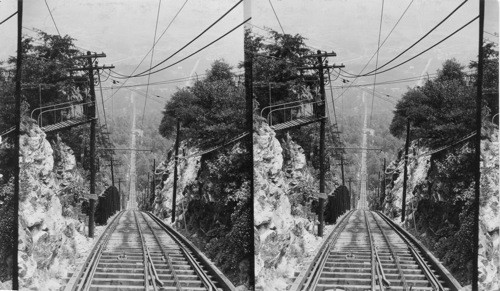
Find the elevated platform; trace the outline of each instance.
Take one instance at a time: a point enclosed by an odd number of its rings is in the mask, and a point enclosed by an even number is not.
[[[312,123],[320,121],[326,118],[327,117],[319,117],[309,116],[307,117],[303,117],[299,118],[289,121],[271,126],[271,128],[275,131],[277,131],[289,129],[296,127],[307,125]]]
[[[97,120],[94,118],[95,119],[84,117],[79,117],[81,118],[77,118],[71,119],[42,127],[41,129],[46,133],[53,132],[81,125],[87,123],[91,122],[93,120]]]

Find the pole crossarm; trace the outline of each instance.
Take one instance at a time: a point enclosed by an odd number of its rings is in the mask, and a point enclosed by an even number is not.
[[[95,54],[91,54],[76,56],[72,58],[75,59],[80,59],[97,58],[106,57],[106,54],[104,53],[99,53],[101,54],[93,53]]]
[[[322,69],[339,68],[343,68],[346,66],[342,64],[341,65],[337,65],[333,64],[335,65],[324,66],[320,67],[321,66],[304,67],[297,67],[298,70],[310,70],[317,69],[315,70]]]
[[[116,68],[113,65],[109,66],[105,66],[106,65],[102,66],[97,66],[89,67],[71,68],[67,70],[71,71],[75,71],[92,70],[109,69],[111,69]]]

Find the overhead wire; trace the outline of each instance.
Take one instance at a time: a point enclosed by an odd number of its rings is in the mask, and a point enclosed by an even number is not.
[[[175,20],[182,10],[188,1],[189,0],[186,0],[174,16],[162,33],[158,39],[155,44],[160,40],[163,35],[164,35],[171,25]],[[132,73],[133,74],[136,72],[139,67],[149,54],[152,50],[152,47],[144,56],[137,66],[135,68]],[[111,99],[122,87],[129,79],[130,78],[126,78],[126,79],[119,88],[115,89],[117,90],[107,99]],[[114,72],[117,74],[119,73]]]
[[[423,54],[432,49],[457,33],[466,27],[479,18],[479,16],[477,16],[471,20],[440,41],[425,50],[421,52],[409,59],[399,64],[389,68],[381,71],[380,71],[375,72],[379,74],[384,73],[390,71],[407,63]],[[364,74],[360,76],[371,76],[375,74],[376,73],[371,73],[369,74]],[[379,69],[381,68],[380,66]]]
[[[240,4],[243,0],[241,0],[238,2],[227,11],[214,22],[194,38],[182,47],[168,57],[163,60],[151,68],[140,73],[134,75],[134,74],[128,76],[124,75],[122,75],[123,77],[128,78],[139,77],[146,76],[146,72],[148,74],[153,74],[159,71],[152,72],[151,73],[152,69],[156,68],[164,63],[169,60],[176,55],[181,51],[191,44],[191,43],[195,41],[226,16]],[[250,18],[249,19],[245,21],[245,22],[249,20]]]
[[[397,21],[393,26],[391,30],[377,49],[372,55],[371,57],[364,66],[358,75],[362,73],[366,68],[369,64],[373,58],[379,51],[391,35],[409,9],[412,4],[413,4],[414,0],[412,0],[407,6]],[[337,99],[341,98],[350,87],[356,82],[357,78],[356,76],[356,78],[340,95]]]
[[[0,23],[1,26],[3,23],[7,21],[18,13],[18,11],[15,11],[14,13],[9,16],[1,22]]]
[[[157,70],[147,73],[150,74],[154,74],[167,69],[189,58],[203,50],[210,46],[221,39],[225,37],[231,33],[235,30],[242,26],[252,18],[250,16],[249,18],[245,20],[224,34],[218,38],[206,45],[192,53],[185,57],[167,66]]]
[[[60,37],[62,37],[60,33],[56,23],[49,6],[47,2],[47,0],[44,0],[49,13],[55,27],[57,32],[58,33]]]
[[[370,115],[370,125],[371,127],[372,119],[372,115],[374,103],[375,96],[375,89],[376,85],[377,74],[374,75],[374,80],[372,98],[371,108]],[[382,6],[380,18],[379,32],[378,35],[378,42],[377,47],[380,48],[380,41],[382,26],[383,15],[384,9],[384,0],[382,0]],[[376,56],[376,60],[375,69],[379,68],[378,67],[379,53],[380,49],[377,49]]]
[[[282,26],[278,16],[275,10],[271,1],[272,0],[268,0],[269,3],[276,18],[281,29],[283,33],[284,34],[285,34],[284,30]]]
[[[385,67],[392,62],[397,59],[409,50],[419,43],[424,39],[431,33],[447,20],[463,6],[469,0],[465,0],[451,12],[443,19],[424,35],[406,49],[384,64],[376,69],[364,74],[358,76],[369,76],[373,75],[374,72],[379,70]]]
[[[161,0],[159,0],[159,2],[157,10],[157,15],[155,27],[153,42],[152,50],[151,54],[150,65],[150,70],[152,65],[154,57],[154,52],[156,41],[156,37],[158,25],[160,9],[161,5]],[[149,99],[147,98],[149,91],[149,84],[151,75],[149,73],[148,77],[146,91],[146,97],[144,101],[143,111],[143,115],[141,121],[141,127],[143,127],[145,113],[147,101]]]

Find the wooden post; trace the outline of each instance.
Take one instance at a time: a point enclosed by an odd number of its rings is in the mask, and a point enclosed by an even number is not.
[[[178,169],[177,171],[178,161],[179,148],[180,138],[180,120],[177,120],[176,139],[175,143],[174,164],[174,177],[173,186],[172,207],[172,223],[176,222],[175,221],[176,201],[177,183]]]
[[[402,213],[401,222],[404,222],[405,220],[406,201],[407,181],[408,180],[407,173],[408,155],[410,139],[410,121],[408,118],[407,123],[407,130],[405,147],[404,164],[404,175],[403,186],[402,207]]]
[[[90,94],[91,102],[94,102],[90,106],[89,118],[91,118],[90,129],[90,190],[90,194],[96,194],[96,188],[95,181],[96,177],[95,158],[96,127],[96,123],[95,118],[96,114],[95,101],[95,93],[93,71],[92,62],[92,58],[89,57],[88,59],[89,71],[88,69],[89,76]],[[94,218],[95,204],[95,200],[90,199],[89,227],[89,237],[94,237]],[[91,55],[91,51],[87,51],[87,56]]]
[[[16,69],[15,96],[15,130],[14,153],[15,157],[14,168],[14,185],[13,210],[14,214],[13,221],[13,235],[12,239],[13,243],[13,248],[11,249],[12,259],[12,286],[14,290],[19,290],[18,279],[19,272],[18,263],[18,255],[17,257],[19,229],[18,231],[19,222],[18,221],[19,217],[20,181],[19,177],[20,173],[19,155],[20,151],[20,134],[21,112],[21,90],[22,68],[22,27],[23,5],[23,0],[18,0],[17,31],[17,46]]]
[[[322,118],[320,125],[320,151],[319,155],[320,163],[320,186],[319,193],[325,193],[325,167],[324,163],[325,155],[325,130],[326,122],[325,118]],[[320,97],[323,103],[319,108],[320,110],[321,117],[325,116],[325,94],[324,81],[323,60],[320,49],[317,52],[319,56],[317,57],[318,65],[319,69],[318,69],[320,88]],[[319,197],[319,221],[318,236],[323,236],[324,222],[324,215],[323,211],[324,199]]]
[[[476,104],[476,126],[475,149],[475,158],[474,165],[475,169],[474,186],[475,190],[474,209],[474,224],[473,233],[474,231],[473,248],[472,281],[472,290],[478,290],[478,263],[479,241],[479,232],[480,192],[481,164],[480,166],[481,152],[482,103],[483,85],[484,48],[483,45],[484,23],[485,13],[484,15],[485,5],[485,0],[479,0],[479,32],[478,55],[477,87]]]

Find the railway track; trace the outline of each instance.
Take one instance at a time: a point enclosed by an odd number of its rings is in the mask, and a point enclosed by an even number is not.
[[[93,251],[81,269],[70,280],[66,290],[223,290],[231,290],[235,288],[206,257],[180,235],[153,215],[135,210],[127,210],[119,213],[109,225],[94,247]]]
[[[343,218],[322,247],[308,268],[297,277],[291,289],[295,291],[302,290],[427,290],[458,290],[462,287],[435,258],[411,236],[382,214],[370,211],[356,210],[350,212]]]

